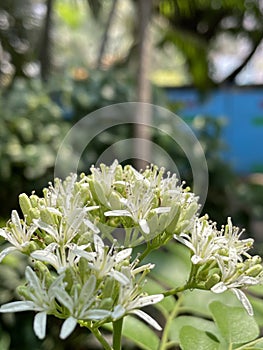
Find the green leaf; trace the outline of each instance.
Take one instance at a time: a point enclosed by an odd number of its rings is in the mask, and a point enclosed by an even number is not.
[[[233,307],[225,305],[218,301],[213,301],[209,306],[212,313],[214,319],[224,339],[230,344],[240,344],[248,342],[253,340],[258,337],[259,333],[259,329],[257,324],[254,318],[248,315],[245,309],[241,307]]]
[[[234,295],[234,294],[229,291],[221,294],[215,294],[210,291],[196,290],[188,291],[184,292],[183,307],[184,311],[193,313],[193,312],[206,317],[211,317],[211,313],[209,308],[209,304],[214,301],[220,301],[225,304],[233,306],[238,306],[241,304]]]
[[[183,327],[187,326],[191,326],[201,331],[208,332],[212,334],[217,338],[221,337],[219,332],[217,328],[214,323],[214,322],[197,317],[191,316],[180,316],[176,318],[172,321],[172,323],[170,329],[169,339],[177,343],[179,343],[180,338],[180,334]]]
[[[254,312],[254,316],[260,328],[261,327],[263,326],[263,306],[262,299],[255,297],[251,297],[250,295],[249,299],[253,308]]]
[[[211,335],[209,333],[193,327],[191,326],[184,326],[181,331],[180,334],[180,345],[182,349],[183,350],[218,350],[219,348],[219,344],[217,340]]]
[[[189,249],[176,242],[170,241],[166,246],[169,252],[164,252],[160,250],[152,252],[145,260],[145,262],[150,262],[154,261],[155,267],[152,272],[153,276],[164,285],[168,286],[169,288],[173,288],[177,286],[183,285],[187,279],[190,269]]]

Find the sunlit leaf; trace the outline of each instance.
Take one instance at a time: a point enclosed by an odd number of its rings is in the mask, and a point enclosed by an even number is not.
[[[259,328],[254,318],[248,315],[246,311],[243,307],[233,307],[222,303],[218,301],[213,301],[209,306],[216,324],[225,340],[229,343],[235,344],[239,344],[248,342],[253,340],[258,337],[259,333]]]
[[[180,334],[180,343],[182,350],[215,350],[219,349],[219,342],[207,332],[203,331],[201,331],[191,326],[184,326],[181,331]]]
[[[179,336],[183,327],[187,326],[191,326],[201,331],[208,332],[214,335],[218,338],[220,337],[220,334],[217,328],[214,323],[214,322],[204,319],[198,317],[190,316],[180,316],[176,318],[172,321],[172,322],[169,335],[170,340],[175,341],[177,344],[180,341]]]

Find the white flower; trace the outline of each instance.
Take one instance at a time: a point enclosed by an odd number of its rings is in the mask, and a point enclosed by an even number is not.
[[[90,188],[92,193],[94,197],[98,199],[100,203],[109,208],[111,208],[111,204],[109,198],[114,192],[115,194],[114,188],[115,184],[125,184],[125,182],[118,178],[117,173],[122,172],[122,168],[116,159],[111,166],[106,166],[105,164],[101,164],[99,169],[92,166],[90,170],[92,174],[91,177],[91,181],[89,181]]]
[[[3,250],[0,254],[0,263],[4,257],[11,252],[17,250],[22,251],[26,248],[30,241],[33,234],[38,227],[34,224],[27,226],[26,222],[21,221],[18,214],[16,210],[13,210],[11,214],[11,219],[7,228],[0,229],[0,235],[8,241],[13,245],[13,247],[9,247]]]
[[[155,214],[168,213],[171,208],[169,207],[156,207],[155,202],[154,204],[155,196],[154,191],[150,188],[145,187],[143,183],[138,182],[129,188],[129,192],[127,198],[123,198],[120,200],[123,205],[126,209],[107,211],[103,214],[106,216],[113,216],[130,217],[141,229],[145,234],[150,234],[150,228],[148,224],[149,214]]]
[[[74,330],[79,320],[89,320],[96,321],[108,318],[111,314],[109,310],[100,309],[92,308],[92,306],[96,301],[95,293],[96,291],[96,278],[92,274],[79,291],[77,286],[73,284],[73,290],[70,296],[66,291],[66,290],[58,287],[54,290],[57,300],[69,310],[70,315],[64,322],[62,326],[60,334],[60,338],[64,339],[70,335]]]
[[[59,245],[61,243],[66,244],[70,243],[79,232],[80,226],[84,224],[86,226],[94,232],[98,234],[99,230],[87,217],[87,212],[99,208],[98,206],[89,206],[91,207],[75,208],[71,208],[70,214],[66,215],[62,215],[57,224],[51,224],[44,221],[40,219],[34,219],[33,221],[37,228],[38,228],[50,235]]]
[[[79,245],[72,243],[67,244],[61,248],[57,243],[54,242],[50,244],[43,250],[36,250],[31,253],[31,258],[48,263],[56,269],[59,274],[65,271],[65,268],[72,267],[79,262],[80,256],[76,254],[76,249],[83,250],[87,248],[90,244],[83,245]]]
[[[63,280],[64,276],[60,275],[50,286],[48,290],[46,290],[45,281],[41,282],[35,272],[28,266],[26,269],[25,275],[29,285],[28,290],[28,298],[31,300],[22,301],[18,301],[5,304],[0,307],[0,313],[9,312],[32,311],[37,311],[36,315],[35,315],[33,328],[36,335],[42,340],[45,336],[46,330],[46,326],[47,314],[52,314],[56,308],[54,300],[55,298],[55,290],[60,289],[63,284]]]
[[[138,289],[136,283],[135,286],[132,280],[130,283],[126,285],[120,287],[120,289],[118,301],[111,315],[114,320],[118,319],[128,314],[135,314],[141,318],[157,330],[161,330],[162,329],[158,323],[150,316],[146,313],[140,309],[145,306],[146,306],[160,302],[164,298],[163,294],[149,295],[139,294]]]
[[[201,264],[205,263],[214,259],[214,255],[220,247],[216,242],[215,238],[217,233],[214,222],[213,224],[209,224],[208,221],[203,218],[195,220],[193,228],[189,234],[182,233],[180,236],[174,234],[174,238],[179,241],[185,245],[194,253],[191,258],[192,264]]]
[[[226,259],[218,255],[216,257],[222,276],[221,277],[221,281],[213,286],[211,289],[212,292],[217,293],[222,293],[227,290],[229,290],[233,292],[241,302],[244,307],[247,311],[249,315],[253,316],[253,310],[251,305],[249,301],[244,292],[239,289],[239,288],[251,286],[259,284],[259,279],[255,277],[248,276],[239,272],[237,268],[238,261],[238,257],[239,256],[235,255],[230,258]]]
[[[125,275],[116,269],[119,264],[130,258],[132,252],[132,248],[127,248],[122,250],[118,252],[114,252],[114,246],[112,246],[110,250],[104,244],[102,240],[98,235],[94,234],[94,244],[95,252],[88,252],[84,250],[81,250],[77,247],[73,250],[76,255],[83,257],[89,261],[89,267],[96,271],[96,275],[98,279],[101,279],[108,275],[112,277],[122,284],[126,284],[130,282]]]
[[[218,237],[216,238],[216,242],[222,246],[223,248],[227,248],[229,256],[230,255],[237,254],[239,259],[237,260],[242,261],[242,255],[248,256],[246,252],[253,246],[254,240],[251,238],[241,240],[240,237],[243,234],[244,230],[240,230],[239,228],[232,225],[231,219],[229,216],[227,220],[228,224],[224,227],[222,228],[221,232],[218,232]]]
[[[145,277],[154,266],[153,264],[148,264],[137,267],[136,266],[138,262],[136,259],[133,263],[128,266],[124,266],[122,269],[123,274],[125,274],[129,282],[125,285],[120,285],[119,294],[112,315],[113,320],[115,320],[125,316],[127,314],[135,314],[141,318],[157,330],[161,330],[160,325],[150,316],[140,309],[145,306],[146,306],[160,302],[164,298],[163,294],[148,295],[141,292],[142,285],[145,283]]]

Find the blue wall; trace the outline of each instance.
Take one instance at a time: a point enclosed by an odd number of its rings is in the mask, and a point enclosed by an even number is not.
[[[242,174],[247,174],[253,172],[263,172],[263,88],[247,87],[230,87],[218,89],[210,93],[202,102],[196,90],[192,88],[173,88],[167,89],[169,101],[183,103],[183,107],[178,114],[182,118],[188,119],[200,114],[212,117],[223,117],[227,119],[227,124],[224,129],[223,134],[223,139],[228,147],[228,151],[223,154],[224,158],[232,163],[235,170]]]

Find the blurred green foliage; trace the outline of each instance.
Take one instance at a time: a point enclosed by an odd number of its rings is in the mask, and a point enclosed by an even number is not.
[[[0,135],[0,185],[1,189],[0,196],[1,203],[6,203],[1,208],[1,216],[5,216],[9,215],[10,209],[16,205],[16,198],[19,192],[37,190],[44,186],[52,177],[52,172],[58,148],[68,128],[67,124],[62,117],[62,110],[57,103],[52,100],[49,90],[43,86],[39,80],[31,80],[17,79],[14,83],[12,89],[4,91],[0,98],[0,106],[1,110],[0,115],[1,122]]]

